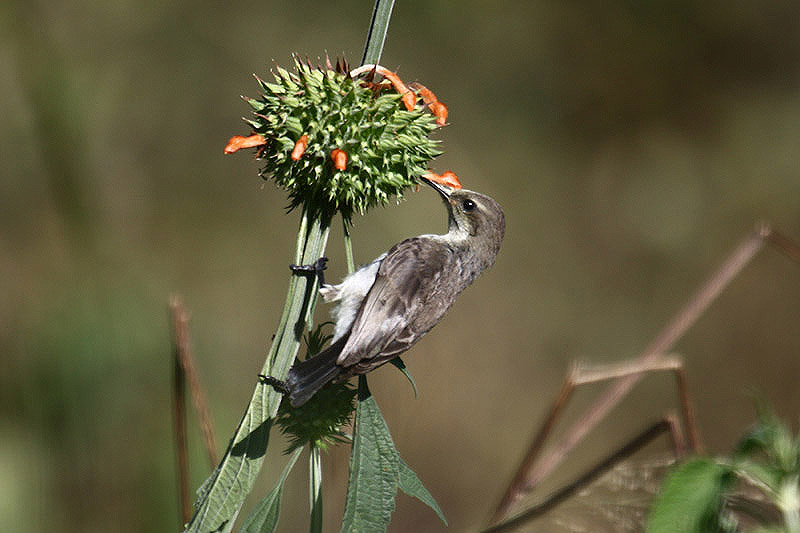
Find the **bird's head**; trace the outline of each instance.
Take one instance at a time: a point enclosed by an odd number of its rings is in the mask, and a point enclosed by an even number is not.
[[[505,219],[503,211],[499,204],[491,198],[480,193],[460,188],[458,181],[444,180],[427,175],[420,179],[436,190],[441,196],[448,210],[449,226],[447,237],[455,242],[462,242],[468,245],[471,249],[488,262],[487,267],[492,265],[503,241],[505,228]]]

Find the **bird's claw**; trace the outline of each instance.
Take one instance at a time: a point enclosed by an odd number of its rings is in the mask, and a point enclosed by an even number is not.
[[[321,286],[325,284],[324,273],[327,267],[328,257],[320,257],[314,264],[300,265],[290,264],[289,267],[292,272],[299,273],[313,273],[318,277],[320,285]]]
[[[286,382],[273,377],[262,374],[259,374],[259,378],[261,383],[272,386],[275,391],[283,395],[287,395],[291,393],[291,390]]]

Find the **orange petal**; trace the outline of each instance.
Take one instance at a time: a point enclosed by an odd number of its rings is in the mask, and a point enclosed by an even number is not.
[[[448,108],[444,103],[440,102],[433,91],[432,91],[425,86],[417,82],[415,82],[409,85],[411,88],[419,93],[425,105],[427,105],[431,111],[437,118],[436,123],[440,126],[445,126],[448,115]]]
[[[416,94],[406,86],[397,74],[382,66],[368,64],[360,67],[350,72],[350,76],[354,77],[374,70],[377,73],[381,75],[390,81],[395,89],[402,97],[403,102],[407,110],[410,111],[416,106]]]
[[[401,92],[403,102],[407,110],[409,111],[413,110],[416,104],[416,95],[412,91],[408,90],[404,93]]]
[[[461,189],[462,186],[456,174],[451,171],[447,171],[440,175],[430,171],[423,175],[427,179],[448,187],[455,189]]]
[[[300,138],[295,144],[293,149],[291,153],[291,160],[298,161],[302,157],[305,152],[308,142],[308,136],[304,134]]]
[[[395,89],[402,97],[403,102],[407,110],[410,111],[416,106],[416,96],[403,82],[395,73],[386,69],[382,69],[377,71],[391,82]]]
[[[331,153],[331,158],[334,164],[334,167],[339,170],[342,171],[346,169],[348,155],[345,151],[338,149],[334,149]]]
[[[438,99],[434,93],[429,89],[425,86],[417,82],[410,84],[413,89],[418,91],[423,100],[426,105],[433,103],[438,102]]]
[[[447,107],[444,103],[438,101],[428,104],[431,111],[437,118],[436,123],[440,126],[445,126],[449,111]]]
[[[242,149],[255,147],[265,145],[267,142],[263,136],[259,134],[254,134],[247,137],[236,135],[230,138],[224,149],[224,154],[232,154]]]

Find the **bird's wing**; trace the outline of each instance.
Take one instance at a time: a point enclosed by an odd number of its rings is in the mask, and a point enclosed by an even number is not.
[[[431,239],[415,237],[401,242],[393,247],[381,264],[373,285],[364,299],[353,324],[349,338],[337,361],[338,365],[348,367],[356,364],[366,369],[371,367],[370,362],[378,355],[391,355],[387,351],[398,354],[405,350],[436,324],[449,306],[427,305],[430,300],[438,298],[441,292],[440,279],[452,269],[455,263],[453,251],[445,245]]]

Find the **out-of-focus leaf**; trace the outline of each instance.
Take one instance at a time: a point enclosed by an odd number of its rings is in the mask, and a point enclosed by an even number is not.
[[[270,533],[276,531],[279,517],[282,493],[285,482],[290,472],[303,449],[299,447],[293,454],[289,462],[286,466],[276,485],[270,492],[254,509],[242,525],[241,533]]]
[[[766,484],[775,491],[785,476],[797,475],[800,468],[800,440],[793,435],[790,428],[776,416],[773,410],[765,402],[757,401],[758,422],[741,440],[735,450],[735,457],[741,460],[761,463],[766,475],[758,476],[758,480]]]
[[[650,513],[646,531],[650,533],[671,533],[694,532],[714,533],[729,531],[727,527],[721,523],[720,514],[725,489],[731,477],[730,467],[705,458],[698,458],[683,464],[669,475]]]
[[[734,467],[737,475],[746,479],[754,485],[764,490],[777,492],[782,477],[781,472],[770,465],[755,462],[748,460],[737,461]]]
[[[399,488],[408,495],[418,499],[433,509],[445,525],[448,524],[446,519],[438,504],[428,490],[424,486],[419,479],[416,474],[402,459],[398,457],[399,465]]]

